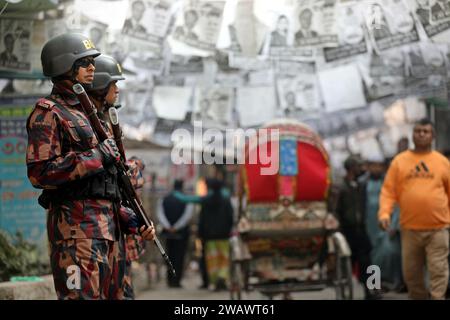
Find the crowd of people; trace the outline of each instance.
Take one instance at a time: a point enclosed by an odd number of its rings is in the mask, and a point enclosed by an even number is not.
[[[449,271],[449,235],[450,215],[449,211],[450,195],[450,171],[449,156],[433,150],[434,126],[427,118],[415,123],[413,131],[413,148],[409,149],[403,138],[399,144],[399,153],[392,159],[362,159],[358,156],[350,156],[344,163],[346,174],[342,185],[339,190],[335,204],[335,211],[341,223],[341,229],[352,249],[352,261],[358,265],[359,280],[365,289],[367,299],[376,299],[381,297],[381,292],[386,290],[407,291],[410,299],[443,299],[448,293]],[[382,290],[369,290],[366,284],[368,275],[365,271],[369,265],[378,265],[381,271]]]

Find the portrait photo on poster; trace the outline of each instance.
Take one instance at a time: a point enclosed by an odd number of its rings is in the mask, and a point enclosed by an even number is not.
[[[31,46],[33,25],[33,21],[16,19],[0,19],[0,70],[27,72],[31,71]]]

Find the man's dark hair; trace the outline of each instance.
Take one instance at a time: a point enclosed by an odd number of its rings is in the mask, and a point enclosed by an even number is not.
[[[183,188],[183,180],[179,179],[176,179],[174,182],[174,190],[181,191]]]
[[[414,123],[414,127],[419,126],[417,125],[424,126],[429,125],[433,128],[432,129],[433,134],[435,130],[434,125],[434,124],[430,119],[426,118],[423,118],[419,120]]]
[[[423,118],[415,122],[415,125],[432,125],[430,126],[434,127],[434,125],[432,121],[427,118]]]
[[[349,171],[359,166],[364,162],[362,160],[359,156],[355,155],[350,155],[344,162],[344,167],[346,171]]]

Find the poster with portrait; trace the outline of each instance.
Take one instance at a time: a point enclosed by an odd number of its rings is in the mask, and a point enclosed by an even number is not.
[[[295,9],[294,22],[294,47],[307,47],[311,46],[326,47],[335,47],[339,44],[336,25],[337,12],[336,9],[336,1],[331,1],[321,0],[317,1],[311,0],[298,1]]]
[[[298,74],[294,77],[281,77],[277,79],[277,86],[278,98],[282,113],[285,117],[299,119],[306,117],[319,112],[321,107],[320,94],[316,75],[312,73],[305,73],[301,74]]]
[[[449,42],[450,30],[450,16],[448,10],[450,5],[448,1],[426,0],[412,0],[407,2],[411,10],[415,15],[418,22],[420,22],[427,37],[434,40],[445,42]],[[434,15],[432,12],[434,8]]]
[[[31,48],[33,25],[33,20],[11,19],[0,19],[0,70],[16,71],[23,72],[31,72]]]
[[[161,45],[168,31],[170,25],[170,21],[174,11],[174,5],[179,0],[130,0],[127,15],[122,28],[122,33],[131,37],[155,43]]]
[[[439,24],[443,22],[450,21],[450,1],[446,0],[430,0],[430,23],[433,24]]]
[[[423,97],[440,97],[445,98],[447,91],[447,80],[446,57],[445,53],[441,51],[438,45],[430,42],[422,42],[405,48],[408,66],[405,80],[406,86],[405,95],[411,94]]]
[[[409,8],[403,0],[383,0],[371,1],[373,0],[367,2],[367,6],[364,13],[365,21],[374,49],[378,52],[419,41],[419,37],[415,21]]]
[[[85,36],[89,37],[94,44],[97,49],[104,52],[105,49],[107,44],[107,33],[108,25],[105,24],[98,21],[90,20],[89,19],[83,32]]]
[[[182,43],[191,47],[206,51],[211,51],[215,50],[219,35],[222,20],[225,1],[196,1],[191,4],[187,2],[179,12],[177,17],[173,31],[171,35],[174,40]]]
[[[234,100],[234,90],[230,88],[215,86],[210,87],[197,87],[195,91],[194,114],[193,121],[202,121],[203,127],[223,129],[229,128],[232,124],[232,119]]]
[[[152,92],[151,90],[144,90],[141,88],[132,89],[130,84],[126,89],[127,90],[122,90],[119,96],[119,103],[121,104],[121,108],[119,110],[120,119],[121,123],[125,123],[131,126],[138,127],[144,122],[150,119],[155,117],[155,112],[151,105],[153,105]]]
[[[324,57],[326,62],[330,62],[356,56],[356,55],[365,54],[368,52],[364,28],[364,22],[363,7],[360,2],[351,0],[352,1],[340,2],[336,5],[336,25],[339,43],[339,45],[335,47],[328,47],[324,48]]]
[[[298,18],[296,17],[297,7],[294,2],[286,0],[281,0],[276,2],[261,0],[254,0],[254,13],[257,20],[263,24],[258,28],[259,32],[264,36],[263,44],[259,54],[263,56],[269,56],[275,58],[282,58],[305,61],[313,61],[316,57],[317,50],[313,47],[309,46],[305,47],[294,47],[294,35]]]
[[[372,101],[390,96],[394,94],[399,94],[403,92],[405,88],[405,56],[403,50],[390,50],[380,54],[373,52],[362,59],[359,59],[360,64],[359,65],[364,80],[366,97],[368,101]]]
[[[122,63],[124,68],[134,72],[139,73],[148,71],[156,75],[161,75],[165,64],[164,53],[164,46],[155,46],[155,42],[150,42],[131,37],[123,37],[123,42],[128,53]]]

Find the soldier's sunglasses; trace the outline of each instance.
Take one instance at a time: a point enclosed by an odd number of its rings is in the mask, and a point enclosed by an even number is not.
[[[76,65],[80,67],[87,68],[92,64],[94,66],[95,66],[95,62],[94,58],[90,57],[87,57],[80,59],[76,61]]]

